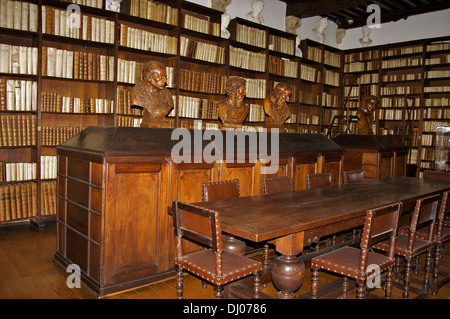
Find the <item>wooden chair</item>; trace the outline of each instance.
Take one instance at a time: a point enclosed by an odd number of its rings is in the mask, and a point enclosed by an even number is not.
[[[215,182],[205,183],[201,185],[202,201],[210,201],[215,200],[235,198],[240,196],[239,179],[235,179],[233,180],[228,180]],[[246,249],[246,245],[244,241],[236,238],[230,235],[224,235],[223,239],[224,243],[224,249],[228,251],[236,253],[244,256]]]
[[[320,188],[330,186],[332,186],[332,177],[331,173],[312,173],[306,175],[306,183],[307,189]]]
[[[281,176],[277,177],[269,177],[263,178],[263,194],[268,194],[284,192],[293,191],[293,185],[292,178],[289,176]]]
[[[387,269],[385,294],[387,298],[390,298],[392,289],[392,272],[395,261],[394,254],[396,243],[399,217],[402,207],[402,202],[392,204],[372,209],[367,211],[363,231],[363,233],[359,249],[351,246],[346,246],[314,258],[311,260],[312,276],[312,298],[317,298],[318,294],[319,278],[319,270],[324,269],[335,273],[344,275],[343,294],[343,298],[347,298],[348,281],[347,277],[355,279],[358,287],[357,298],[361,299],[365,297],[365,288],[367,279],[374,273],[376,269],[375,264],[379,269],[379,274]],[[386,240],[388,243],[388,252],[387,256],[373,252],[370,249],[373,244]]]
[[[403,298],[406,299],[409,297],[412,263],[413,259],[426,252],[426,258],[425,271],[423,283],[423,289],[416,293],[428,293],[431,265],[432,252],[434,244],[433,239],[437,214],[438,205],[441,195],[435,195],[426,197],[417,200],[413,213],[408,231],[406,235],[399,232],[395,251],[395,255],[402,257],[406,260],[403,290]],[[423,227],[430,227],[426,239],[419,238],[417,229]],[[374,245],[374,248],[384,251],[388,251],[388,244],[386,241]]]
[[[364,181],[364,177],[362,168],[357,170],[351,170],[343,171],[343,182],[344,184],[348,184],[354,182],[360,182]]]
[[[178,299],[182,299],[183,295],[183,270],[190,272],[214,285],[214,290],[215,298],[219,299],[223,297],[223,286],[229,283],[252,274],[254,275],[253,292],[254,298],[259,299],[260,295],[260,284],[259,275],[262,269],[262,263],[225,250],[224,251],[223,246],[220,217],[218,212],[202,209],[198,207],[191,207],[182,202],[174,201],[173,206],[173,222],[175,230],[176,250],[175,264],[177,267],[177,295]],[[182,240],[184,238],[208,247],[208,249],[190,253],[184,255]]]
[[[423,173],[423,177],[424,179],[428,179],[446,181],[450,182],[450,172],[438,171],[425,170]],[[444,218],[444,226],[446,227],[450,227],[450,216],[447,214]]]

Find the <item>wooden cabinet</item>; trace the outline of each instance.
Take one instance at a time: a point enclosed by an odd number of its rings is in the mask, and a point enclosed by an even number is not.
[[[174,247],[172,221],[167,211],[173,200],[192,202],[201,201],[201,184],[220,180],[239,179],[241,197],[262,194],[262,172],[260,158],[252,156],[250,149],[243,150],[246,160],[242,162],[225,158],[211,163],[200,160],[194,161],[209,142],[200,140],[200,148],[192,147],[191,161],[177,162],[170,152],[179,141],[171,139],[172,129],[155,129],[119,127],[89,127],[57,147],[58,166],[57,185],[57,243],[55,260],[65,267],[74,263],[80,266],[83,283],[99,297],[150,283],[174,275]],[[273,175],[289,175],[294,178],[296,190],[304,188],[304,173],[331,171],[335,182],[340,182],[342,155],[342,148],[321,134],[278,134],[278,149],[272,148],[279,156],[280,169]],[[195,140],[194,130],[187,131],[194,146]],[[246,132],[258,141],[260,133]],[[192,244],[188,249],[199,249]]]
[[[402,142],[401,137],[389,135],[354,135],[340,134],[332,140],[344,148],[344,159],[343,170],[348,170],[363,169],[364,173],[364,179],[368,180],[385,178],[397,176],[406,176],[406,168],[408,149]]]

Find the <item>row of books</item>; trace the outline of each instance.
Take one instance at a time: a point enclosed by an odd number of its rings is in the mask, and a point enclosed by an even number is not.
[[[265,72],[266,58],[266,54],[262,53],[255,52],[236,47],[230,46],[230,52],[229,62],[230,66],[261,72]]]
[[[344,72],[348,73],[357,72],[369,71],[378,70],[380,65],[380,64],[379,60],[372,60],[374,61],[357,62],[345,63],[344,66]]]
[[[0,182],[6,182],[27,181],[36,179],[37,175],[37,163],[21,162],[16,162],[10,163],[0,162],[0,167],[5,169],[2,178]]]
[[[324,109],[326,108],[322,109],[322,123],[325,125],[330,125],[332,120],[333,120],[334,116],[338,115],[338,111],[335,109]]]
[[[56,179],[57,175],[57,156],[47,155],[41,155],[40,171],[40,175],[41,179]]]
[[[91,52],[74,51],[59,49],[52,47],[43,47],[42,52],[43,56],[42,61],[42,75],[44,76],[83,80],[106,81],[114,81],[114,57]]]
[[[282,76],[288,77],[297,78],[298,64],[296,61],[292,61],[274,56],[269,56],[269,72],[273,74],[276,74]]]
[[[179,75],[180,89],[193,91],[205,93],[220,94],[225,94],[225,90],[227,78],[227,75],[219,74],[215,72],[203,72],[193,71],[186,69],[179,69]]]
[[[403,110],[401,109],[398,110],[394,109],[380,109],[378,115],[379,113],[378,118],[381,120],[403,120]]]
[[[351,98],[357,98],[362,97],[366,95],[371,95],[378,96],[378,85],[374,84],[370,85],[360,86],[344,86],[344,95],[345,97],[349,96]],[[395,90],[387,90],[384,92],[395,92]],[[397,93],[393,93],[391,94],[395,94]],[[398,93],[396,94],[400,94],[402,93]]]
[[[18,184],[4,185],[0,185],[0,222],[23,219],[37,216],[37,183],[16,183]]]
[[[127,115],[142,116],[142,112],[143,112],[141,108],[131,107],[131,91],[120,87],[118,87],[117,90],[117,94],[118,108],[117,112],[118,114]]]
[[[177,53],[177,38],[169,35],[159,34],[144,30],[136,28],[131,27],[125,24],[120,24],[120,40],[119,44],[122,46],[128,47],[140,50],[150,51],[160,53],[176,55]]]
[[[118,122],[118,126],[121,127],[140,127],[142,120],[142,118],[129,117],[125,116],[118,116],[117,120]]]
[[[348,53],[344,55],[344,62],[347,63],[355,62],[360,61],[368,61],[372,60],[379,59],[379,51],[377,50],[369,50],[365,51],[349,53]]]
[[[60,94],[52,92],[42,92],[41,97],[41,108],[43,112],[75,113],[114,113],[114,100],[110,99],[96,98],[85,98],[62,96]]]
[[[386,60],[382,61],[382,65],[381,66],[383,69],[396,68],[404,67],[421,66],[423,62],[423,58],[398,58],[400,59]]]
[[[311,46],[308,46],[306,52],[306,57],[307,59],[321,63],[322,61],[322,50],[319,48]]]
[[[81,5],[102,9],[103,0],[61,0],[63,1]]]
[[[44,146],[53,147],[59,145],[80,132],[85,128],[83,127],[65,127],[67,126],[62,127],[56,126],[52,127],[44,126],[41,130],[41,145]]]
[[[74,13],[70,10],[62,10],[57,8],[42,6],[42,32],[48,34],[85,40],[113,44],[114,42],[114,33],[115,23],[114,21],[103,18]]]
[[[320,101],[320,94],[315,93],[306,91],[300,90],[299,95],[299,102],[304,104],[319,105]]]
[[[321,82],[321,71],[313,67],[309,66],[305,64],[301,64],[300,69],[300,77],[303,81],[304,80],[312,82],[319,83]]]
[[[423,132],[436,132],[437,128],[440,127],[445,126],[449,126],[450,124],[450,120],[445,120],[447,121],[424,121],[423,124]]]
[[[382,51],[382,57],[387,57],[391,56],[404,55],[409,54],[420,53],[424,50],[423,49],[422,45],[418,45],[414,46],[408,47],[395,48],[391,48]]]
[[[443,107],[449,107],[450,105],[450,98],[444,97],[440,97],[442,98],[425,98],[424,101],[424,106]]]
[[[424,89],[424,93],[439,93],[443,92],[446,93],[450,92],[450,86],[432,86],[434,87],[425,86]]]
[[[270,43],[269,47],[271,50],[291,55],[295,55],[295,40],[282,37],[273,35],[270,35]]]
[[[165,4],[147,0],[131,0],[130,5],[130,15],[136,16],[142,18],[160,22],[173,25],[178,25],[178,9]]]
[[[188,14],[183,14],[183,19],[182,26],[187,29],[202,33],[209,34],[216,36],[220,36],[221,31],[220,28],[220,23],[216,23],[211,21],[210,22],[208,17],[201,17],[203,18],[193,16]]]
[[[448,70],[432,70],[426,72],[426,78],[430,79],[431,78],[449,78],[450,76],[450,71]]]
[[[0,133],[0,147],[17,147],[32,146],[36,145],[36,131],[37,119],[36,115],[23,114],[15,115],[6,115],[0,114],[0,122],[1,126]]]
[[[38,28],[38,5],[24,1],[0,0],[0,27],[26,31],[37,32]]]
[[[299,124],[308,125],[318,125],[319,123],[319,116],[314,115],[307,113],[300,112],[299,115]]]
[[[6,44],[0,44],[0,73],[24,74],[29,75],[37,75],[38,57],[38,47],[19,46]]]
[[[440,42],[442,43],[438,43],[428,44],[427,47],[427,51],[435,51],[450,50],[450,43],[448,42]]]
[[[424,161],[434,161],[435,157],[435,149],[433,148],[421,148],[421,160]],[[422,166],[422,161],[421,163],[421,168]]]
[[[202,109],[203,105],[209,105],[209,101],[214,101],[212,100],[180,95],[179,98],[178,116],[188,118],[198,118],[200,114],[203,114]],[[169,116],[175,116],[175,109],[173,109]],[[218,103],[215,100],[214,103]]]
[[[422,134],[421,141],[421,145],[424,146],[433,146],[435,145],[434,140],[435,135],[433,134]]]
[[[266,48],[266,31],[261,29],[256,28],[244,25],[238,23],[236,26],[236,41],[255,46],[263,48]]]
[[[391,74],[383,75],[382,77],[382,81],[385,82],[407,81],[421,80],[420,79],[422,78],[422,74],[420,73],[408,73],[406,74]]]
[[[325,84],[337,87],[340,85],[340,79],[341,77],[339,72],[335,72],[330,70],[324,69],[324,84]]]
[[[264,122],[265,118],[265,113],[262,105],[258,104],[249,104],[249,113],[247,119],[247,121],[252,122]]]
[[[37,82],[33,81],[19,80],[8,80],[0,77],[0,111],[37,111]]]
[[[180,55],[186,57],[204,61],[213,63],[224,64],[225,62],[225,48],[217,45],[204,42],[198,41],[185,37],[181,37],[180,42]]]
[[[407,107],[414,105],[417,107],[420,105],[420,98],[415,96],[414,101],[410,101],[410,99],[406,100],[405,98],[390,98],[384,97],[380,99],[380,107],[397,107],[402,108],[406,106]]]
[[[391,87],[381,87],[381,95],[396,95],[415,94],[420,94],[421,92],[421,87],[419,86],[393,86]]]
[[[337,53],[325,50],[324,53],[324,64],[333,66],[339,68],[341,65],[341,55]]]
[[[285,123],[288,124],[293,124],[297,123],[297,113],[291,113],[290,117],[286,119]]]
[[[321,100],[322,106],[329,107],[338,107],[340,104],[340,100],[339,96],[330,94],[325,92],[322,92],[322,102]]]
[[[202,119],[206,119],[217,120],[218,118],[218,101],[210,100],[205,100],[202,106]],[[212,127],[207,125],[209,124],[207,122],[206,127],[212,129]]]
[[[245,78],[246,82],[246,97],[249,98],[260,99],[264,99],[266,96],[266,80],[264,79],[252,78]]]
[[[450,63],[450,54],[444,54],[439,56],[431,58],[427,58],[425,62],[426,65],[433,65],[442,64],[446,64]]]

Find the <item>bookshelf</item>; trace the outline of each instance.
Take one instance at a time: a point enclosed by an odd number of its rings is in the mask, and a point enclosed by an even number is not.
[[[232,19],[229,26],[230,39],[220,38],[221,12],[183,0],[123,0],[120,13],[104,10],[104,0],[77,0],[81,15],[77,21],[68,9],[71,1],[47,0],[1,0],[0,5],[0,202],[0,226],[29,221],[37,228],[43,227],[46,220],[55,217],[55,170],[56,146],[89,126],[141,126],[142,109],[130,106],[130,91],[141,78],[142,65],[147,61],[156,60],[167,66],[168,84],[176,105],[169,115],[168,127],[194,128],[195,120],[202,120],[202,129],[218,128],[217,103],[225,97],[225,82],[230,75],[247,78],[246,101],[252,110],[243,125],[243,130],[256,131],[273,126],[263,111],[263,100],[279,82],[289,82],[293,92],[289,105],[291,114],[282,131],[304,133],[326,133],[334,116],[340,113],[350,85],[344,75],[355,75],[358,80],[349,99],[351,113],[356,111],[359,97],[368,94],[380,96],[382,106],[376,115],[376,131],[380,134],[405,134],[404,114],[411,114],[412,148],[409,161],[418,165],[418,171],[433,167],[436,126],[449,126],[450,50],[448,37],[343,51],[309,40],[301,41],[302,58],[295,55],[295,35],[239,18]],[[410,106],[411,97],[414,101],[414,111]]]

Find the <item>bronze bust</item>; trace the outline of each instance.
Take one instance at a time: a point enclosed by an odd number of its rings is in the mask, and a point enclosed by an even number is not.
[[[136,84],[131,91],[131,105],[139,106],[143,108],[143,120],[140,127],[163,127],[167,121],[165,118],[173,107],[173,101],[171,93],[165,86],[167,81],[166,68],[162,63],[155,61],[151,61],[144,64],[142,72],[143,74],[143,80]]]
[[[273,120],[274,125],[279,126],[283,125],[287,118],[289,118],[291,114],[289,109],[288,104],[292,91],[288,83],[282,82],[277,84],[269,96],[265,98],[264,103],[264,110],[267,115]]]
[[[227,98],[223,100],[218,103],[218,115],[223,124],[224,127],[240,127],[249,113],[249,105],[244,104],[243,102],[246,92],[246,81],[242,77],[232,76],[228,78],[226,85],[226,90]]]
[[[361,100],[360,105],[357,111],[358,124],[357,129],[357,133],[363,135],[374,135],[372,128],[373,120],[373,113],[376,108],[378,104],[378,97],[370,95],[365,97]]]

